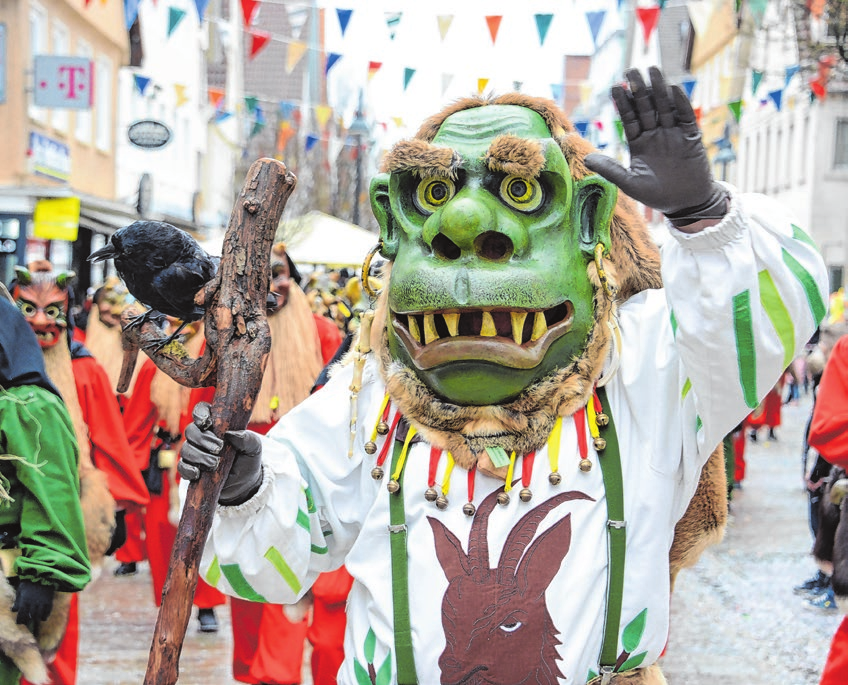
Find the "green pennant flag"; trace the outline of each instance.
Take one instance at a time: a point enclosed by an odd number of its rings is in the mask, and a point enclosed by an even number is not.
[[[244,96],[244,102],[248,112],[253,113],[257,106],[258,102],[258,98],[254,96]]]
[[[536,14],[535,19],[539,36],[540,45],[543,45],[552,21],[553,15],[551,14]]]
[[[258,134],[265,126],[265,121],[255,121],[253,124],[252,129],[250,133],[251,138]]]
[[[170,7],[169,10],[167,37],[170,37],[173,32],[186,14],[184,10],[174,7]]]
[[[417,70],[408,67],[404,69],[404,77],[403,90],[405,91],[411,79]]]
[[[741,115],[742,107],[742,100],[738,100],[733,102],[728,103],[728,107],[733,115],[736,122],[739,123]]]
[[[752,70],[752,95],[755,95],[759,85],[764,75],[763,71],[756,70]]]
[[[617,133],[619,141],[623,144],[627,143],[626,142],[624,132],[624,127],[622,121],[619,119],[615,119],[614,122],[615,129]]]

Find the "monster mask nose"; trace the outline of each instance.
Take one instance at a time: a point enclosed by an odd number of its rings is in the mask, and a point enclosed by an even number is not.
[[[447,204],[439,215],[435,233],[428,241],[434,252],[438,257],[450,260],[456,260],[462,258],[473,258],[491,262],[507,261],[524,243],[521,226],[505,212],[492,205],[491,198],[481,198],[480,193],[466,194],[460,193]]]

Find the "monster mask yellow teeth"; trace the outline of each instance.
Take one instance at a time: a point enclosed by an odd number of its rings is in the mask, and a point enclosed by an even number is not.
[[[442,315],[451,337],[456,337],[458,334],[459,317],[459,313],[446,313]]]
[[[421,337],[417,322],[414,316],[411,315],[407,317],[408,319],[408,328],[411,335],[416,342],[421,343]]]
[[[482,323],[480,333],[481,337],[497,337],[497,330],[491,313],[487,311],[483,311],[482,316]]]
[[[543,312],[536,312],[535,315],[531,340],[535,341],[541,338],[548,330],[546,320]]]
[[[510,312],[512,323],[513,339],[516,344],[521,345],[523,341],[523,333],[524,323],[527,316],[527,312]]]
[[[437,332],[433,314],[424,314],[424,339],[426,345],[440,338],[439,334]]]

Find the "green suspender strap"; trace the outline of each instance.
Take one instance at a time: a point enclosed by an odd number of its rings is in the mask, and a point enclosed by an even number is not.
[[[418,681],[413,654],[409,604],[409,589],[407,539],[407,528],[405,520],[403,489],[403,469],[397,478],[399,487],[396,492],[391,492],[389,508],[390,518],[389,532],[390,536],[395,649],[398,685],[417,685]],[[395,473],[403,447],[403,442],[395,441],[392,459],[391,473]]]
[[[620,450],[612,414],[604,387],[597,387],[597,394],[603,409],[609,419],[608,425],[601,428],[606,445],[599,457],[606,497],[608,516],[608,574],[607,601],[604,630],[604,638],[600,661],[601,685],[608,685],[616,668],[618,656],[618,638],[622,609],[626,544],[626,527],[624,517],[624,504],[623,481]]]

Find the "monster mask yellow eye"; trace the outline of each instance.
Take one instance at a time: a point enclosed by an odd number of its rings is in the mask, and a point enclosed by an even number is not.
[[[500,194],[503,201],[511,207],[523,212],[532,212],[540,206],[544,197],[543,189],[537,180],[513,175],[509,175],[502,180],[500,187]]]
[[[441,177],[429,177],[422,180],[418,186],[416,196],[416,203],[419,209],[426,213],[432,213],[448,202],[454,195],[456,191],[454,183],[449,179]]]

